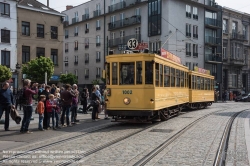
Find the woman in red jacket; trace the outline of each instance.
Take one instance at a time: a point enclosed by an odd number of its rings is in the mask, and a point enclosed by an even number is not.
[[[50,119],[52,116],[52,125],[54,130],[56,130],[55,125],[55,120],[54,122],[55,116],[55,114],[56,104],[54,100],[54,95],[52,94],[49,95],[49,100],[46,101],[46,106],[48,117],[47,126],[51,125],[50,124]],[[49,127],[46,129],[48,130],[51,128]]]

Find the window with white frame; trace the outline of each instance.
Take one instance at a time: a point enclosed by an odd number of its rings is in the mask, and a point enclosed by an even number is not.
[[[237,22],[234,22],[233,20],[232,25],[232,33],[237,33]]]
[[[88,15],[89,15],[89,8],[85,8],[85,14]]]
[[[115,32],[111,32],[111,39],[115,39]]]
[[[89,33],[89,23],[86,23],[85,26],[85,33]]]
[[[64,62],[65,66],[68,66],[68,57],[67,55],[64,59]]]
[[[65,17],[65,21],[69,21],[69,18],[67,14]]]
[[[0,15],[5,16],[10,16],[10,4],[6,3],[2,3],[1,1],[0,6]]]
[[[87,67],[85,70],[85,76],[89,76],[89,69]]]
[[[75,75],[78,79],[78,70],[76,68],[75,73]]]
[[[198,44],[193,44],[193,57],[198,57]]]
[[[186,56],[191,56],[191,43],[186,43]]]
[[[116,18],[114,14],[112,17],[111,15],[111,26],[114,27],[115,27],[115,19],[116,21],[115,17]]]
[[[89,63],[89,54],[87,53],[85,53],[85,63]]]
[[[79,20],[78,16],[78,12],[75,12],[75,19],[77,23]]]
[[[85,38],[85,45],[89,45],[89,38]]]
[[[237,87],[237,82],[238,78],[237,80],[237,75],[235,74],[230,75],[232,76],[232,87]]]
[[[98,77],[100,77],[101,71],[102,70],[98,67],[96,71],[97,78]]]
[[[187,37],[191,37],[191,24],[186,24],[186,35]]]
[[[68,52],[68,43],[65,43],[65,52]]]
[[[228,33],[228,20],[224,19],[223,20],[223,33]]]
[[[191,6],[190,5],[186,5],[186,17],[191,18]]]
[[[75,29],[75,36],[78,36],[78,26],[76,26]]]
[[[140,27],[136,27],[135,29],[135,33],[136,35],[140,35],[141,31],[140,33],[141,29]]]
[[[187,66],[190,71],[191,69],[191,62],[186,62],[186,68]]]
[[[237,50],[236,54],[236,58],[239,59],[240,57],[241,49],[238,45],[236,52]]]
[[[98,34],[96,37],[96,43],[99,43],[100,45],[100,36]]]
[[[75,55],[75,62],[78,62],[78,57],[79,56]]]
[[[74,44],[75,48],[74,46],[75,50],[78,50],[78,41],[76,41],[74,42],[75,46]]]
[[[193,7],[193,19],[199,20],[198,19],[198,8],[197,7]]]
[[[140,15],[140,8],[136,8],[135,10],[135,14],[136,16]]]
[[[125,31],[123,30],[120,31],[120,36],[121,38],[125,37]]]
[[[198,26],[194,25],[193,28],[193,38],[199,39],[198,38]]]
[[[248,39],[247,35],[247,31],[248,27],[247,25],[243,25],[243,35],[244,39]]]
[[[65,30],[65,38],[68,38],[68,30]]]
[[[223,47],[223,59],[226,59],[227,57],[227,47]]]
[[[96,30],[100,30],[100,20],[97,20],[96,23]]]
[[[96,54],[96,62],[100,62],[101,60],[101,52],[97,51]]]

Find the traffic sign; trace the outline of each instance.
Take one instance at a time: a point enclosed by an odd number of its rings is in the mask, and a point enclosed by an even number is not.
[[[127,44],[128,48],[133,50],[137,48],[138,44],[138,43],[137,39],[133,38],[132,38],[128,40]]]

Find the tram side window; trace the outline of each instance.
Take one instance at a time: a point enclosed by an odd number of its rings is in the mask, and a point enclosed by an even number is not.
[[[184,76],[184,71],[181,71],[180,75],[180,79],[181,87],[184,87],[184,81],[185,79],[184,78],[185,74]]]
[[[175,68],[171,68],[171,87],[175,87]]]
[[[170,67],[166,66],[164,66],[164,87],[170,87]]]
[[[160,64],[159,68],[160,67],[159,71],[160,69],[160,75],[159,79],[160,83],[160,87],[163,87],[163,65]]]
[[[192,75],[192,89],[196,89],[196,76]]]
[[[134,69],[135,65],[134,62],[123,62],[121,63],[120,64],[120,85],[134,85],[134,76],[135,78]]]
[[[188,80],[189,76],[188,72],[185,72],[185,76],[186,80],[185,87],[189,87],[189,81],[188,83],[189,78]],[[190,81],[190,85],[191,87],[191,83]]]
[[[207,86],[208,82],[207,84],[207,78],[204,78],[204,90],[207,90]]]
[[[117,85],[118,83],[118,75],[117,68],[117,64],[118,63],[114,62],[112,64],[112,85]]]
[[[145,72],[145,84],[153,84],[153,63],[149,61],[146,61],[145,64],[146,71]]]
[[[201,84],[200,80],[200,76],[197,76],[197,89],[200,90]]]
[[[204,78],[202,77],[200,77],[201,86],[200,89],[203,90],[204,90]]]
[[[207,84],[208,89],[206,90],[211,90],[211,82],[210,84],[211,81],[212,80],[208,79],[207,80],[208,86]]]
[[[176,87],[180,87],[180,70],[176,69]]]
[[[107,63],[105,67],[106,67],[105,71],[106,69],[106,81],[107,85],[110,85],[110,63]]]
[[[142,84],[142,62],[136,62],[136,78],[137,76],[136,80],[136,84]]]
[[[155,86],[158,87],[159,87],[159,65],[157,62],[155,65]]]

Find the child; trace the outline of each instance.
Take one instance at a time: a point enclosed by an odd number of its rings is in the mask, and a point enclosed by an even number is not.
[[[37,106],[37,111],[39,115],[39,119],[38,128],[39,130],[44,131],[42,124],[44,116],[44,102],[46,98],[46,96],[44,95],[40,95],[39,100],[39,102]]]
[[[55,113],[56,105],[54,99],[54,95],[52,94],[49,95],[49,100],[46,101],[46,106],[48,117],[47,127],[48,126],[50,125],[50,119],[52,116],[52,120],[53,130],[56,130],[54,119],[55,117]],[[48,130],[51,128],[49,127],[46,129]],[[57,125],[58,127],[58,124]]]

